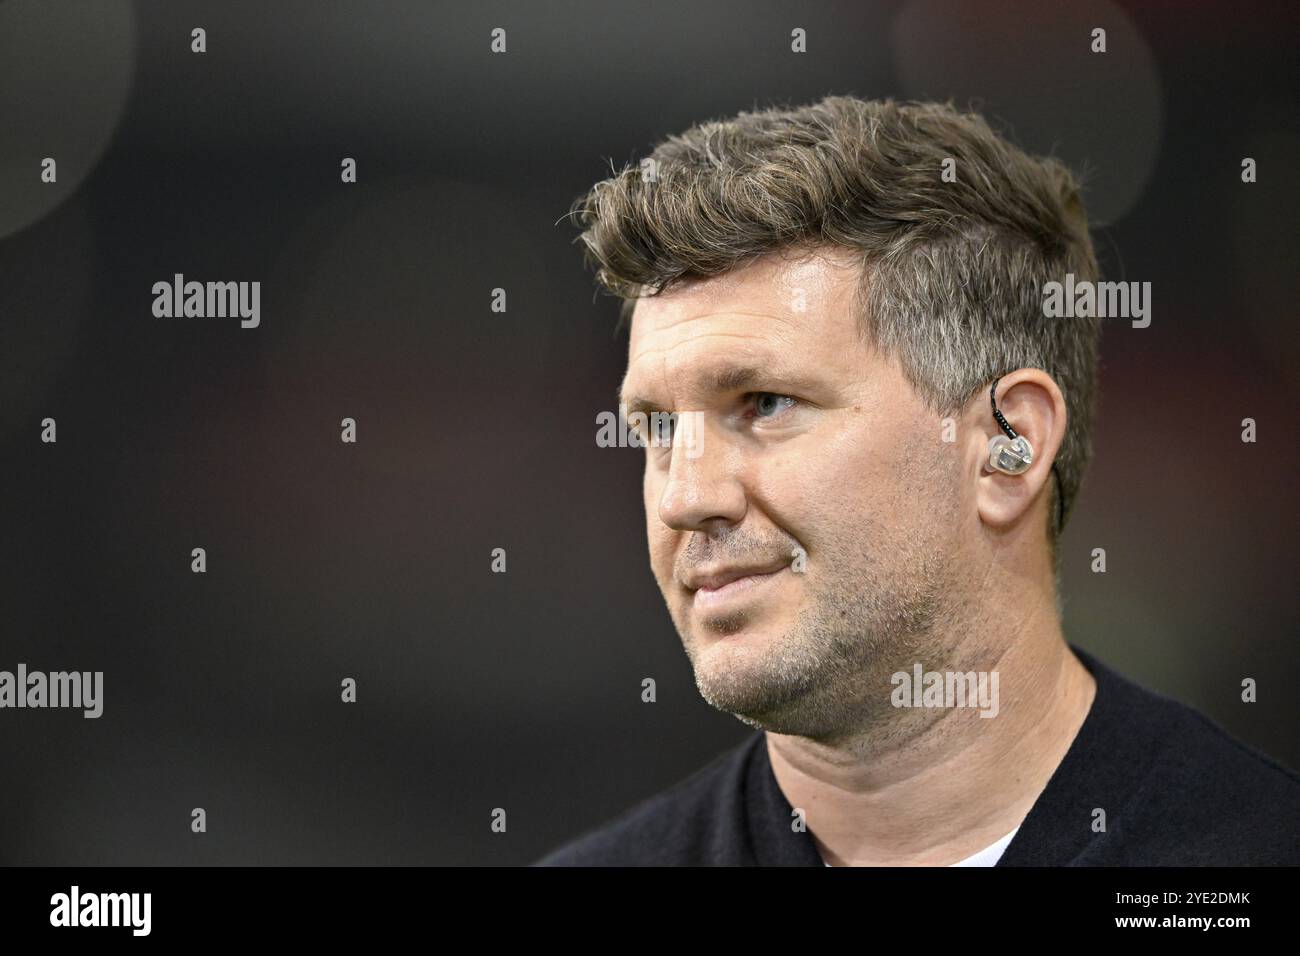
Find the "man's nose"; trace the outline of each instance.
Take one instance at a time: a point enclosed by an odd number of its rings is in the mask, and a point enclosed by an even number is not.
[[[717,429],[711,428],[706,415],[696,412],[686,424],[687,428],[679,428],[672,444],[668,475],[660,496],[659,515],[664,524],[676,530],[709,531],[718,523],[738,524],[745,515],[746,501],[741,474],[741,455]]]

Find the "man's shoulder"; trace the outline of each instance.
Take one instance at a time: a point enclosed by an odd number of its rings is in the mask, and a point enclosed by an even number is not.
[[[1147,821],[1146,832],[1128,832],[1128,841],[1134,849],[1142,848],[1147,836],[1163,830],[1168,862],[1178,865],[1300,865],[1300,776],[1266,754],[1240,740],[1207,715],[1185,704],[1173,701],[1172,708],[1179,731],[1170,735],[1140,796],[1143,812],[1134,819]]]
[[[1300,775],[1238,738],[1201,711],[1108,670],[1110,689],[1117,697],[1122,720],[1115,732],[1127,734],[1149,747],[1144,774],[1113,822],[1118,839],[1111,844],[1129,863],[1155,865],[1300,864]]]
[[[757,732],[666,789],[630,807],[615,818],[565,844],[535,862],[533,866],[623,866],[702,865],[726,862],[740,836],[741,823],[739,802],[742,798],[743,777],[749,756],[762,741],[762,732]]]

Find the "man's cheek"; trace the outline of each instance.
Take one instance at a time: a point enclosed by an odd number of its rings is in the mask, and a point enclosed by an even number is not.
[[[652,572],[662,588],[666,586],[672,575],[674,558],[671,542],[656,518],[647,531],[649,559]]]
[[[643,483],[643,500],[648,534],[652,537],[663,534],[669,530],[663,523],[660,514],[660,508],[665,481],[663,474],[647,465]]]
[[[857,492],[856,488],[841,483],[833,465],[821,466],[815,461],[798,462],[787,459],[775,464],[753,482],[751,496],[771,523],[791,539],[791,549],[798,545],[809,549],[822,530],[832,527],[858,505],[852,498]]]
[[[651,520],[647,535],[649,562],[651,571],[664,599],[671,604],[676,598],[675,562],[677,554],[678,535],[660,522],[657,515]]]

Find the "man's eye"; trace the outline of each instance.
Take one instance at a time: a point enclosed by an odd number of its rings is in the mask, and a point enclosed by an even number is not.
[[[650,428],[650,438],[653,443],[662,446],[671,446],[674,435],[677,429],[678,413],[656,413],[651,417]]]
[[[652,412],[629,416],[629,430],[635,433],[642,445],[648,448],[671,447],[679,427],[679,413],[659,412]]]
[[[789,396],[767,392],[752,393],[752,398],[756,415],[760,418],[773,418],[778,416],[787,409],[796,405],[796,400]]]

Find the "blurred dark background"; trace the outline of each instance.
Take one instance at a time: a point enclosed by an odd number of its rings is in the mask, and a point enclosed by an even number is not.
[[[1300,764],[1296,595],[1297,219],[1300,213],[1294,5],[1078,2],[550,2],[546,3],[58,2],[0,2],[0,446],[4,520],[0,548],[0,669],[104,670],[104,716],[86,721],[78,711],[0,710],[0,860],[26,864],[522,864],[686,775],[749,731],[704,703],[647,565],[638,450],[596,447],[596,413],[611,409],[627,353],[614,299],[596,295],[565,214],[575,196],[667,135],[707,118],[838,94],[948,99],[979,109],[1029,151],[1057,154],[1082,174],[1106,278],[1152,282],[1152,326],[1107,321],[1094,461],[1063,545],[1067,637],[1149,687],[1186,701],[1292,768]],[[261,327],[241,330],[237,319],[155,319],[151,285],[180,271],[187,279],[262,282]],[[1240,703],[1241,678],[1259,681],[1259,703]],[[43,157],[58,159],[58,184],[38,181]],[[358,420],[358,444],[339,442],[341,418]],[[341,158],[357,158],[358,184],[340,183]],[[1108,573],[1089,572],[1091,548],[1107,548]],[[207,548],[208,573],[190,573],[191,548]],[[339,703],[342,678],[358,680],[358,703]],[[39,442],[45,416],[58,419],[58,444]],[[190,833],[192,807],[207,809],[208,833]],[[1089,52],[1091,28],[1106,28],[1108,52]],[[494,547],[507,549],[508,573],[489,573]],[[1258,160],[1258,183],[1241,183],[1242,158]],[[642,678],[657,679],[658,703],[640,702]],[[789,52],[793,28],[807,30],[808,53]],[[207,30],[207,53],[189,52],[193,27]],[[1259,422],[1255,445],[1239,440],[1244,417]],[[506,29],[507,53],[489,52],[494,27]],[[488,827],[495,807],[508,811],[505,835]],[[496,287],[507,290],[508,312],[489,309]]]

